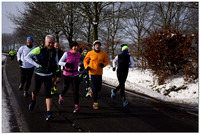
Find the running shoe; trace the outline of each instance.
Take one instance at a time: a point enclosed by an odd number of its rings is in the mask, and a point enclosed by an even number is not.
[[[73,112],[74,113],[79,113],[80,111],[80,107],[77,105],[76,104]]]
[[[93,96],[92,88],[90,86],[88,89],[90,93],[90,97],[94,97]]]
[[[90,92],[88,91],[85,96],[87,97],[90,96]]]
[[[125,101],[124,99],[123,104],[124,107],[128,105],[129,103],[126,99]]]
[[[47,121],[50,120],[54,118],[51,112],[49,110],[46,115],[46,119]]]
[[[64,101],[63,97],[61,95],[60,93],[58,103],[61,105],[63,105]]]
[[[93,108],[95,109],[99,109],[99,107],[98,103],[93,103]]]
[[[35,101],[31,101],[31,103],[29,105],[29,110],[32,111],[33,111],[36,103]]]
[[[117,95],[114,93],[114,89],[112,89],[111,92],[111,97],[112,99]]]

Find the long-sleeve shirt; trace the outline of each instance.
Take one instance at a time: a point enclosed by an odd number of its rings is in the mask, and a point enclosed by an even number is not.
[[[119,55],[118,55],[114,58],[113,63],[113,68],[117,67],[116,66],[116,64],[118,60]],[[135,63],[130,55],[130,61],[131,65],[130,63],[129,68],[133,68],[135,64]]]
[[[20,67],[25,68],[33,68],[34,66],[25,60],[25,56],[27,56],[29,52],[35,48],[34,46],[31,48],[30,48],[25,45],[23,46],[21,46],[18,51],[17,54],[17,58],[18,62],[20,59],[22,62],[22,66]]]
[[[104,51],[96,52],[93,50],[91,51],[89,51],[86,56],[83,62],[84,64],[85,69],[87,69],[88,65],[90,67],[89,74],[92,75],[102,75],[103,73],[103,68],[100,66],[101,62],[104,66],[104,67],[108,65],[108,57],[106,53]]]
[[[55,73],[58,68],[58,56],[56,56],[56,51],[50,50],[49,50],[46,48],[40,49],[42,48],[38,47],[36,48],[29,52],[29,53],[25,58],[28,62],[36,67],[35,69],[35,73],[41,76],[48,76],[52,75],[55,70]],[[36,61],[33,60],[33,57],[37,58],[36,59]],[[38,62],[40,63],[37,63]]]
[[[63,56],[61,57],[58,63],[60,66],[65,66],[67,57],[67,52],[64,52]]]
[[[64,67],[63,75],[66,76],[70,76],[70,77],[79,75],[78,68],[79,63],[80,59],[80,54],[78,53],[74,53],[70,51],[66,52],[65,52],[59,61],[59,65],[62,66],[64,66]],[[68,68],[70,67],[65,66],[67,64],[66,63],[68,63],[73,64],[73,68]]]

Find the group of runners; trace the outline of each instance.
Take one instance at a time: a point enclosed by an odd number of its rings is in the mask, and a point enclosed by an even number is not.
[[[56,92],[58,92],[57,85],[60,81],[61,77],[61,71],[64,74],[62,75],[63,81],[63,88],[61,92],[58,97],[58,103],[63,106],[64,103],[64,97],[69,88],[70,84],[72,87],[74,102],[74,108],[73,113],[77,113],[80,112],[79,99],[79,85],[85,78],[85,86],[87,91],[86,96],[87,97],[89,96],[93,98],[93,109],[99,109],[98,99],[98,95],[101,90],[102,84],[102,80],[103,68],[108,65],[108,58],[107,53],[101,50],[101,41],[97,40],[93,42],[94,50],[88,51],[85,47],[80,55],[79,53],[79,45],[76,41],[72,41],[69,45],[70,45],[70,50],[65,52],[61,50],[58,42],[55,42],[54,35],[46,35],[44,45],[34,47],[32,37],[27,37],[27,45],[21,46],[17,53],[17,58],[21,71],[21,81],[19,86],[19,90],[24,91],[24,96],[29,96],[28,91],[30,87],[33,73],[34,71],[34,89],[31,94],[31,101],[29,105],[29,110],[33,111],[36,104],[36,99],[39,92],[42,84],[44,83],[45,96],[46,100],[46,120],[52,119],[53,117],[51,110],[52,102],[52,96]],[[128,73],[128,69],[134,67],[134,61],[128,53],[128,46],[125,44],[123,44],[121,49],[122,53],[116,56],[113,62],[113,71],[115,71],[117,65],[117,77],[120,85],[116,87],[116,89],[111,90],[111,98],[115,97],[118,90],[120,90],[123,106],[127,106],[128,102],[125,97],[125,83]],[[89,74],[91,79],[92,87],[89,86]],[[63,67],[62,71],[61,70],[61,66]]]

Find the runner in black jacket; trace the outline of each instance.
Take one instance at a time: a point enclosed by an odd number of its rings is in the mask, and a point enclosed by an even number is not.
[[[25,58],[26,61],[35,66],[35,71],[34,69],[35,77],[35,88],[32,93],[32,97],[31,102],[29,105],[29,110],[33,111],[36,103],[36,98],[39,92],[42,85],[43,82],[44,84],[45,91],[46,105],[47,112],[46,116],[46,120],[49,120],[53,118],[52,111],[51,113],[52,97],[51,93],[52,83],[52,76],[54,72],[58,72],[60,71],[58,67],[58,60],[56,56],[56,51],[54,47],[54,43],[55,41],[54,36],[50,35],[47,35],[45,38],[45,44],[46,45],[37,47],[29,52],[29,53]],[[35,61],[34,61],[32,57],[36,57]]]
[[[125,43],[123,46],[122,44],[122,53],[116,56],[114,60],[113,61],[113,71],[117,70],[116,69],[116,63],[118,60],[117,76],[119,83],[119,84],[116,88],[111,91],[111,98],[114,98],[116,94],[116,92],[120,89],[121,89],[120,92],[123,103],[123,106],[125,106],[129,103],[128,102],[125,97],[125,91],[124,93],[125,88],[125,84],[128,74],[129,68],[133,68],[135,63],[134,62],[132,58],[128,53],[128,47]]]

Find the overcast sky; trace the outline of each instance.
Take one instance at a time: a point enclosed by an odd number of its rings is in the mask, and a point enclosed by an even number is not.
[[[18,15],[20,9],[20,11],[23,11],[24,10],[24,6],[23,2],[4,2],[6,1],[2,2],[2,23],[1,21],[2,25],[2,33],[12,33],[13,31],[13,29],[15,26],[9,19],[7,16],[9,15],[9,13]]]

